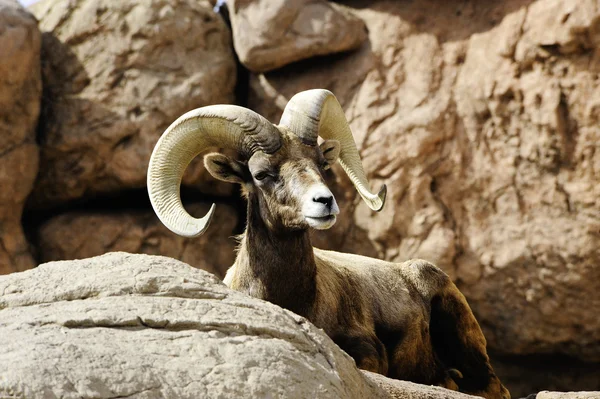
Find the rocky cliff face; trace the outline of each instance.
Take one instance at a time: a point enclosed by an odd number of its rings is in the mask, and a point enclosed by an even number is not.
[[[161,132],[180,115],[191,109],[217,102],[226,103],[234,101],[235,67],[229,31],[221,17],[213,12],[212,5],[207,1],[175,1],[153,0],[142,6],[136,1],[63,1],[45,0],[33,5],[32,10],[40,21],[40,29],[44,32],[42,61],[44,80],[43,110],[40,122],[41,168],[30,202],[30,207],[45,208],[71,200],[145,186],[146,171],[151,152]],[[201,184],[207,174],[198,172],[195,165],[186,178],[186,185]]]
[[[562,353],[590,361],[600,361],[600,322],[595,315],[600,309],[600,216],[598,167],[600,163],[598,119],[593,110],[598,97],[595,30],[598,11],[592,2],[539,1],[519,7],[489,5],[484,12],[455,6],[440,10],[455,27],[472,18],[479,22],[465,38],[434,24],[429,7],[383,1],[356,11],[369,28],[369,43],[351,55],[318,61],[307,67],[293,66],[270,74],[253,76],[254,107],[276,119],[282,103],[296,92],[317,86],[331,88],[340,98],[361,146],[361,152],[374,186],[385,180],[390,190],[385,210],[375,215],[357,200],[346,206],[340,226],[321,235],[341,235],[334,249],[363,252],[394,261],[418,256],[434,261],[454,277],[483,324],[491,347],[505,354]]]
[[[15,0],[0,0],[0,274],[29,269],[35,265],[23,232],[20,219],[26,198],[31,192],[38,169],[38,147],[35,141],[35,131],[40,109],[40,97],[42,89],[40,70],[40,34],[34,17],[23,9]]]
[[[107,252],[120,251],[168,256],[186,262],[223,278],[227,269],[234,261],[235,242],[229,238],[234,234],[237,225],[236,212],[231,206],[220,204],[217,208],[211,224],[211,234],[193,238],[186,238],[172,234],[156,217],[153,211],[149,209],[144,211],[130,210],[122,213],[110,212],[90,212],[80,211],[66,212],[50,219],[41,225],[37,233],[38,257],[43,261],[58,259],[70,259],[75,253],[79,257],[89,257]],[[207,213],[210,205],[202,203],[194,203],[187,206],[188,211],[198,218]]]
[[[39,76],[40,63],[44,84],[38,139],[41,155],[37,181],[26,205],[30,212],[25,218],[32,223],[30,238],[39,261],[88,257],[116,250],[173,256],[222,276],[233,260],[235,243],[231,238],[238,223],[237,213],[226,205],[221,205],[215,230],[220,238],[206,237],[196,240],[185,240],[168,233],[153,215],[145,190],[146,170],[151,152],[162,131],[180,115],[191,109],[215,103],[231,103],[235,101],[236,68],[230,31],[222,17],[213,11],[213,4],[208,1],[154,1],[141,5],[136,2],[57,1],[45,0],[34,4],[30,9],[38,19],[42,37],[42,54],[36,57]],[[203,191],[228,203],[234,187],[210,179],[199,158],[189,168],[183,181],[189,192],[189,209],[204,209],[208,204],[199,202],[198,192]],[[30,18],[39,38],[33,17],[22,10]]]
[[[0,183],[11,188],[0,193],[0,273],[33,267],[33,255],[43,261],[89,257],[113,250],[169,255],[222,275],[233,259],[233,239],[244,219],[244,208],[232,186],[210,179],[197,159],[183,178],[187,203],[204,209],[209,201],[218,201],[218,222],[200,239],[184,240],[167,233],[154,217],[144,193],[145,172],[151,149],[163,130],[181,114],[190,109],[214,103],[246,104],[276,123],[288,99],[298,91],[318,87],[333,90],[346,112],[372,185],[388,184],[388,201],[382,213],[371,213],[361,202],[340,168],[327,176],[342,210],[336,227],[313,235],[316,246],[398,261],[418,256],[439,264],[465,293],[485,332],[491,352],[500,359],[499,375],[513,376],[517,395],[541,389],[600,389],[600,320],[600,153],[598,60],[600,8],[594,0],[419,1],[415,2],[349,0],[342,3],[252,0],[229,1],[231,30],[209,1],[154,0],[144,5],[133,2],[43,0],[32,8],[43,36],[40,61],[40,34],[31,16],[11,0],[0,0],[0,52],[8,48],[10,57],[0,57],[0,130]],[[24,214],[31,250],[22,235],[21,208],[32,189]],[[39,170],[34,130],[37,122],[41,156]],[[44,82],[44,95],[40,96],[40,68]],[[531,372],[524,386],[520,372]]]
[[[336,178],[352,196],[335,228],[319,235],[319,242],[339,250],[366,253],[391,260],[421,257],[434,261],[456,280],[481,322],[492,349],[503,354],[561,353],[597,363],[600,352],[597,314],[600,309],[600,251],[600,214],[598,174],[600,137],[593,105],[599,98],[595,62],[598,45],[595,36],[598,8],[591,2],[536,1],[529,4],[512,3],[462,8],[454,3],[440,8],[433,4],[412,6],[399,2],[352,3],[369,29],[369,42],[354,53],[291,66],[275,72],[252,76],[252,106],[277,121],[286,99],[298,91],[314,87],[327,87],[338,95],[361,147],[361,154],[374,186],[385,180],[389,187],[388,202],[381,214],[372,213],[357,199],[343,175]]]

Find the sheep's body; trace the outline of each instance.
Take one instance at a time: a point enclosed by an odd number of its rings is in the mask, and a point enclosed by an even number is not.
[[[447,276],[429,263],[418,259],[397,264],[351,254],[328,251],[313,248],[316,270],[314,284],[316,294],[310,306],[300,313],[326,332],[341,347],[351,354],[362,368],[396,378],[401,377],[408,378],[411,369],[421,369],[427,374],[439,367],[431,368],[431,351],[422,335],[428,333],[432,297],[448,284]],[[306,303],[309,293],[297,291],[288,296],[284,294],[276,298],[265,295],[263,290],[251,289],[260,281],[244,282],[234,278],[244,266],[234,265],[229,271],[224,281],[231,288],[243,291],[262,299],[290,303],[294,298],[299,302]],[[400,359],[389,361],[409,331],[416,331],[413,336],[416,340],[408,346],[419,350],[400,351],[404,356]],[[415,379],[421,382],[438,383],[442,381],[433,381],[435,376],[423,376]],[[429,285],[419,284],[425,273]],[[293,279],[298,275],[292,270],[286,278]]]
[[[394,378],[441,386],[491,398],[509,398],[508,393],[494,373],[486,352],[486,341],[464,297],[445,273],[434,265],[423,260],[411,260],[401,263],[393,263],[358,255],[312,248],[307,230],[274,234],[266,228],[257,207],[252,207],[253,197],[250,193],[247,228],[241,240],[236,260],[223,281],[231,288],[274,303],[300,314],[322,329],[343,349],[355,359],[358,367]]]
[[[485,339],[463,296],[445,274],[431,263],[418,260],[395,264],[360,256],[314,249],[310,242],[308,229],[328,229],[335,223],[339,208],[323,177],[325,170],[338,160],[366,204],[376,212],[383,207],[386,191],[384,186],[376,193],[370,191],[357,148],[342,108],[332,94],[325,90],[311,90],[295,95],[287,105],[280,124],[276,126],[252,111],[236,106],[212,106],[190,111],[172,124],[159,140],[151,157],[148,175],[148,189],[153,207],[165,225],[178,234],[190,237],[202,234],[206,229],[214,211],[214,206],[203,218],[195,219],[186,212],[181,203],[179,188],[185,168],[195,156],[212,146],[235,149],[242,157],[238,160],[216,153],[204,156],[205,165],[212,177],[241,185],[248,202],[248,218],[235,263],[228,272],[225,281],[232,288],[279,305],[305,317],[324,330],[355,359],[359,367],[398,378],[429,384],[435,384],[491,398],[505,399],[510,397],[492,370],[486,351]],[[317,146],[318,136],[326,140]]]
[[[430,304],[434,289],[443,284],[445,275],[429,263],[419,260],[413,260],[400,264],[396,264],[349,254],[315,249],[317,297],[315,301],[313,311],[306,316],[324,330],[335,340],[343,342],[355,337],[370,343],[354,358],[359,358],[359,363],[366,362],[371,371],[398,376],[404,374],[395,372],[394,365],[389,363],[390,350],[394,345],[378,336],[384,329],[387,335],[394,336],[397,344],[411,329],[424,333],[429,322]],[[427,281],[434,284],[418,287],[415,282],[424,277],[421,269],[426,269]],[[406,357],[416,361],[425,354],[426,350],[422,350],[420,354],[405,354]]]
[[[402,263],[392,263],[357,255],[314,249],[317,268],[317,292],[335,292],[335,295],[325,295],[330,301],[316,299],[315,313],[308,317],[326,331],[341,347],[346,348],[363,368],[396,378],[431,384],[436,384],[453,389],[459,388],[452,378],[457,376],[453,369],[463,373],[461,387],[472,393],[494,396],[501,391],[501,385],[493,372],[486,354],[486,341],[464,297],[444,272],[429,262],[418,259],[409,260]],[[451,354],[444,351],[446,346],[452,347],[455,353]],[[344,306],[341,298],[353,304]],[[354,346],[354,342],[361,342],[358,348]]]

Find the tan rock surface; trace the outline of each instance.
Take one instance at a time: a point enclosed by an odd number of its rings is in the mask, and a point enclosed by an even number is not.
[[[4,338],[0,350],[0,395],[33,398],[51,397],[156,398],[162,397],[195,398],[229,397],[242,398],[272,397],[301,398],[471,398],[464,395],[440,389],[411,385],[404,395],[389,393],[380,385],[394,386],[394,382],[381,377],[374,383],[356,368],[352,359],[335,345],[326,335],[303,318],[281,308],[228,289],[213,276],[171,258],[111,252],[103,256],[84,260],[46,263],[33,270],[0,277],[0,335]]]
[[[515,353],[542,352],[562,352],[590,361],[600,361],[600,283],[600,146],[599,113],[593,110],[600,104],[600,87],[595,59],[599,43],[593,39],[598,26],[592,21],[600,16],[597,2],[581,0],[575,2],[539,1],[506,17],[501,25],[488,33],[472,37],[468,46],[466,59],[455,88],[457,109],[462,121],[466,140],[471,143],[470,164],[463,175],[466,183],[452,202],[460,200],[463,210],[455,212],[466,234],[462,243],[463,255],[457,259],[458,277],[465,269],[467,276],[480,274],[476,282],[465,281],[463,289],[472,301],[482,323],[503,324],[503,328],[489,331],[488,338],[494,347],[504,347]]]
[[[143,211],[99,212],[69,212],[52,218],[43,224],[37,232],[38,256],[42,262],[88,258],[109,252],[120,251],[169,256],[201,269],[205,270],[223,278],[227,269],[234,263],[236,242],[232,237],[238,222],[237,212],[229,206],[219,203],[207,234],[193,238],[186,238],[175,235],[162,225],[152,210]],[[199,217],[207,212],[211,205],[198,203],[185,207],[193,215]]]
[[[215,103],[225,103],[234,101],[235,65],[229,30],[220,16],[214,13],[211,2],[184,0],[153,0],[141,3],[136,1],[44,0],[30,7],[40,21],[43,33],[43,70],[45,89],[41,126],[41,171],[30,203],[32,207],[47,208],[59,203],[97,193],[115,192],[124,188],[143,187],[150,154],[160,134],[180,115],[194,108]],[[184,184],[197,186],[214,194],[230,194],[231,185],[216,185],[201,168],[199,159],[192,166],[184,179]]]
[[[40,53],[41,36],[35,18],[29,13],[15,0],[0,0],[0,274],[28,269],[35,265],[21,226],[21,217],[24,203],[32,188],[38,168],[38,147],[35,141],[35,130],[39,115],[41,94]]]
[[[594,2],[582,0],[571,2],[541,0],[533,2],[505,1],[472,7],[466,3],[424,1],[413,4],[350,2],[369,29],[369,42],[355,53],[294,65],[272,73],[252,76],[251,106],[276,122],[286,101],[298,91],[320,86],[336,93],[349,118],[373,187],[388,183],[388,203],[381,213],[371,213],[359,200],[345,177],[339,174],[340,190],[350,197],[338,198],[343,208],[337,227],[319,234],[315,244],[397,261],[417,256],[435,262],[456,280],[480,320],[492,351],[508,354],[561,353],[589,361],[600,361],[600,251],[600,134],[596,104],[600,99],[596,67],[598,10]]]
[[[330,54],[355,49],[363,43],[367,36],[364,23],[341,5],[322,0],[311,1],[297,0],[228,0],[227,4],[232,25],[234,44],[239,60],[249,69],[256,72],[263,72],[275,69],[299,60],[306,59],[314,56]]]

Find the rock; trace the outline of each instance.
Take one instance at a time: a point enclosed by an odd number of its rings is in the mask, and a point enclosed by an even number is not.
[[[336,346],[326,335],[303,318],[274,305],[228,289],[213,276],[171,258],[121,253],[112,253],[91,259],[46,263],[33,270],[0,277],[0,331],[3,341],[0,351],[0,394],[28,398],[55,397],[151,398],[168,397],[188,398],[207,397],[432,398],[471,398],[469,396],[440,389],[422,387],[420,394],[415,383],[407,394],[391,395],[378,385],[394,386],[392,380],[365,378],[348,355]]]
[[[388,184],[388,202],[381,213],[371,213],[358,197],[346,177],[336,168],[339,190],[347,194],[338,201],[343,208],[337,225],[318,239],[334,249],[399,261],[418,256],[436,263],[450,275],[465,294],[481,324],[492,352],[508,355],[563,354],[591,362],[600,362],[600,265],[600,139],[599,120],[600,86],[596,77],[597,23],[600,12],[592,1],[563,2],[556,0],[537,0],[528,5],[516,2],[487,3],[476,8],[466,4],[427,1],[408,4],[384,1],[367,6],[358,0],[356,13],[367,25],[370,41],[354,53],[303,62],[251,78],[250,106],[276,122],[288,99],[298,91],[319,87],[332,89],[346,111],[373,187]]]
[[[130,0],[120,2],[83,0],[44,0],[30,7],[38,18],[43,32],[43,55],[44,97],[41,124],[41,169],[30,203],[31,208],[48,208],[74,199],[145,186],[146,170],[151,152],[159,136],[178,117],[191,109],[215,103],[233,102],[236,70],[229,29],[208,1],[176,0],[154,0],[142,3]],[[231,194],[231,185],[219,185],[205,173],[199,157],[191,166],[183,183],[217,195]]]
[[[21,226],[21,216],[25,201],[32,189],[38,169],[38,147],[35,141],[35,130],[38,120],[41,96],[40,49],[41,36],[35,18],[30,14],[15,0],[0,0],[0,192],[0,274],[29,269],[35,265]]]
[[[68,212],[52,218],[43,224],[37,232],[37,240],[39,257],[43,262],[86,258],[114,251],[121,251],[173,257],[201,269],[205,270],[223,278],[227,269],[234,263],[236,243],[233,238],[238,221],[238,216],[235,210],[225,204],[218,204],[208,232],[203,236],[192,238],[178,236],[168,230],[158,219],[152,210],[143,211],[99,212]],[[210,204],[196,203],[185,208],[194,216],[200,217],[208,211]]]
[[[323,0],[310,1],[294,0],[229,0],[227,4],[231,21],[235,50],[242,64],[252,71],[261,72],[273,70],[296,61],[316,56],[330,54],[355,49],[363,43],[367,36],[363,22],[347,10],[344,6]]]
[[[445,190],[448,200],[456,204],[454,214],[466,234],[462,240],[462,255],[456,259],[459,279],[465,269],[480,277],[461,286],[484,325],[495,325],[486,332],[490,345],[511,353],[564,353],[588,361],[600,362],[600,320],[595,316],[600,310],[600,201],[600,144],[599,118],[600,88],[595,71],[590,68],[598,42],[588,41],[598,27],[591,20],[600,16],[596,3],[582,0],[574,3],[544,0],[507,16],[499,26],[487,33],[473,36],[469,41],[466,58],[455,87],[457,111],[462,121],[465,141],[469,143],[470,151],[461,153],[470,165],[461,169],[464,185],[459,189],[449,187]]]
[[[537,394],[536,399],[600,399],[600,391],[590,392],[560,392],[542,391]]]
[[[479,397],[457,392],[434,386],[427,386],[405,381],[387,378],[379,374],[363,370],[361,370],[364,376],[369,380],[388,393],[391,399],[432,399],[436,398],[457,399],[474,399]]]

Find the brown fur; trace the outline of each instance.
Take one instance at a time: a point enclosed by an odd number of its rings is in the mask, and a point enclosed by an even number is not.
[[[334,161],[330,158],[326,160],[321,151],[301,143],[295,136],[282,131],[285,145],[274,155],[255,154],[246,165],[219,155],[209,154],[204,162],[213,176],[242,184],[248,203],[247,228],[241,239],[238,255],[224,280],[228,286],[279,305],[305,317],[322,329],[343,349],[355,359],[358,367],[396,378],[427,384],[434,384],[489,398],[511,398],[492,370],[486,351],[486,341],[464,297],[444,272],[424,260],[412,260],[398,264],[360,256],[316,249],[311,246],[307,225],[300,211],[298,191],[314,182],[322,182],[321,169]]]

